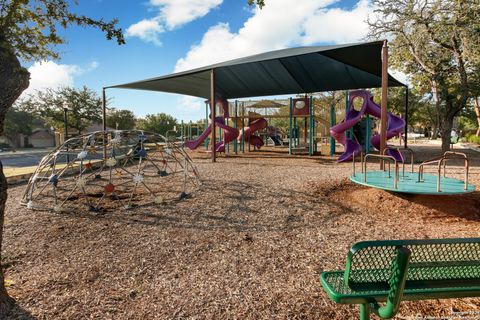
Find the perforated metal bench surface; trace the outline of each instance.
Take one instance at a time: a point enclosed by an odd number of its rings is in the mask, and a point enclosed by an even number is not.
[[[469,297],[475,297],[480,296],[480,238],[470,238],[466,239],[398,240],[386,241],[367,241],[354,244],[347,255],[346,269],[342,271],[325,272],[321,274],[321,283],[331,299],[338,303],[347,304],[361,304],[361,318],[368,319],[368,315],[371,310],[378,314],[379,302],[387,301],[390,306],[391,312],[383,314],[389,317],[398,311],[398,305],[394,306],[390,300],[416,300]],[[404,266],[400,267],[398,262],[404,259]]]

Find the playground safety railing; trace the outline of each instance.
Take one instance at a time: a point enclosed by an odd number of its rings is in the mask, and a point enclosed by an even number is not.
[[[355,178],[356,174],[356,170],[355,157],[359,154],[354,152],[352,156],[352,164],[353,168],[352,169],[353,175]],[[361,161],[361,171],[363,174],[363,161],[364,153],[362,152],[360,153]]]
[[[419,167],[418,178],[418,183],[424,182],[423,176],[424,170],[425,165],[433,164],[437,164],[437,192],[441,192],[441,186],[442,166],[443,168],[443,177],[446,177],[446,165],[447,161],[457,159],[464,159],[464,173],[465,177],[464,182],[464,190],[468,190],[468,184],[469,162],[468,158],[465,153],[446,151],[443,155],[426,161],[422,162]]]
[[[400,147],[393,147],[389,146],[389,148],[394,149],[401,153],[402,151],[407,152],[409,153],[410,157],[411,173],[414,173],[414,153],[412,149],[407,147],[408,148]],[[405,177],[405,161],[403,161],[402,164],[402,177]],[[388,150],[389,149],[385,149],[383,152],[383,155],[386,155],[386,153]]]
[[[362,158],[362,171],[364,174],[364,180],[365,184],[367,181],[367,168],[368,158],[379,158],[383,163],[383,168],[385,168],[385,161],[387,161],[388,167],[388,177],[391,178],[391,164],[393,161],[395,169],[394,176],[394,181],[393,183],[394,189],[397,189],[399,177],[399,167],[398,163],[394,157],[386,155],[374,154],[368,154],[363,157]]]

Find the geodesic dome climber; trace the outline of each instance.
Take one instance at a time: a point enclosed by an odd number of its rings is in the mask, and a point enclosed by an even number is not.
[[[136,130],[127,131],[115,130],[113,131],[99,131],[82,135],[69,139],[65,143],[42,159],[29,181],[22,198],[21,202],[30,209],[51,210],[62,212],[77,210],[106,211],[122,208],[126,209],[149,204],[162,204],[186,198],[189,193],[201,185],[197,170],[187,153],[176,143],[160,135]]]

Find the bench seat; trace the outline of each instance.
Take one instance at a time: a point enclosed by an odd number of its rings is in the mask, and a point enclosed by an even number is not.
[[[398,311],[401,301],[474,297],[480,297],[480,238],[464,238],[448,239],[422,239],[400,240],[366,241],[359,242],[353,245],[347,255],[345,271],[327,271],[322,273],[320,277],[321,284],[331,299],[339,304],[360,304],[360,319],[367,320],[372,312],[385,319],[393,317]]]
[[[362,304],[376,302],[382,302],[386,301],[389,292],[388,288],[374,290],[373,288],[361,290],[353,290],[345,283],[344,279],[345,271],[333,271],[321,273],[321,283],[324,288],[331,299],[337,303],[344,304]],[[409,289],[407,281],[403,294],[402,300],[406,301],[449,298],[480,297],[480,283],[472,282],[470,286],[466,283],[457,283],[457,286],[451,284],[447,286],[436,285],[432,281],[429,288],[419,285],[411,285]]]

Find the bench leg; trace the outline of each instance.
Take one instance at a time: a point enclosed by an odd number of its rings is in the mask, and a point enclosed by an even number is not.
[[[370,318],[370,308],[368,303],[366,304],[361,304],[360,307],[360,320],[369,320]]]

